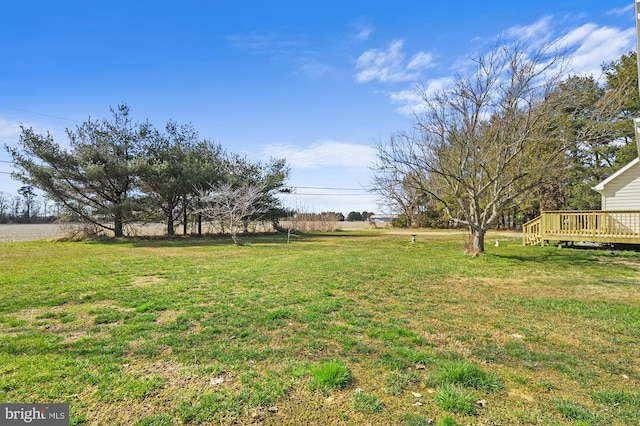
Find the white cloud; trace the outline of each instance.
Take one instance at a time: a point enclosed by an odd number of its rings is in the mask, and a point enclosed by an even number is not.
[[[407,70],[417,70],[433,66],[433,55],[430,53],[420,52],[414,55],[411,60],[407,66]]]
[[[397,92],[393,92],[389,93],[392,103],[409,104],[415,104],[420,102],[421,98],[418,93],[414,90],[406,89],[408,90],[404,90]]]
[[[408,89],[389,93],[391,103],[400,105],[397,109],[398,112],[405,115],[411,116],[415,113],[421,113],[423,103],[423,99],[420,93],[415,89]],[[426,84],[421,85],[421,89],[424,95],[428,97],[435,94],[450,85],[454,80],[450,77],[442,77],[444,78],[429,79]]]
[[[371,34],[372,34],[373,30],[373,28],[369,25],[365,23],[360,22],[355,25],[356,32],[353,37],[354,39],[358,41],[362,41],[368,39]]]
[[[11,139],[16,141],[20,133],[20,124],[16,122],[9,121],[0,117],[0,139],[7,140]]]
[[[602,64],[618,59],[634,47],[635,32],[634,28],[623,29],[606,26],[601,26],[594,23],[587,23],[569,30],[552,43],[559,47],[568,49],[571,57],[572,72],[584,75],[600,76]],[[553,16],[546,16],[528,26],[511,27],[506,31],[506,35],[519,39],[524,39],[530,42],[532,47],[538,47],[551,42],[552,38],[558,35],[560,31],[567,31],[566,27],[562,27],[554,22]],[[621,9],[612,10],[609,14],[628,13],[630,8],[626,7]]]
[[[617,28],[604,26],[600,27],[592,23],[588,23],[571,31],[560,39],[560,43],[565,45],[572,50],[571,61],[572,71],[579,74],[586,75],[592,75],[598,77],[602,72],[602,64],[610,62],[620,58],[624,54],[633,46],[636,31],[632,28],[624,30]]]
[[[535,40],[542,42],[547,41],[552,33],[551,22],[552,24],[552,16],[548,15],[529,25],[521,26],[516,26],[508,28],[505,33],[506,36],[520,39],[524,39],[532,41]]]
[[[613,9],[605,13],[608,15],[625,15],[631,12],[634,8],[635,7],[633,3],[626,6],[627,7]]]
[[[268,156],[280,158],[285,158],[292,168],[305,169],[314,169],[326,167],[336,167],[365,169],[370,167],[375,160],[375,148],[361,144],[352,144],[341,142],[328,140],[314,143],[306,147],[301,147],[290,145],[269,145],[264,149],[264,153]]]
[[[433,59],[431,54],[423,52],[419,52],[413,56],[409,63],[405,63],[405,54],[402,52],[403,40],[393,40],[385,50],[377,49],[372,49],[365,52],[358,58],[356,65],[357,73],[355,78],[358,83],[364,83],[376,80],[383,82],[392,82],[415,81],[420,77],[420,70],[424,68],[432,65]]]
[[[397,92],[393,92],[389,93],[391,103],[400,105],[397,109],[397,111],[404,115],[411,116],[418,110],[422,99],[416,90],[407,89]]]
[[[450,76],[446,77],[438,78],[429,80],[426,84],[421,87],[425,95],[430,96],[445,89],[450,86],[454,83],[454,79]]]
[[[356,76],[356,81],[362,83],[377,79],[381,81],[403,81],[407,79],[402,69],[402,63],[404,56],[401,51],[402,41],[396,40],[391,43],[386,51],[375,49],[368,50],[359,57],[355,66],[361,70]]]
[[[544,44],[552,43],[561,48],[566,48],[570,54],[571,72],[582,75],[592,75],[596,78],[601,77],[602,65],[616,60],[635,47],[635,28],[625,29],[588,23],[568,30],[556,22],[552,16],[546,16],[529,25],[509,28],[503,35],[519,40],[526,40],[532,49],[541,48]],[[395,75],[395,81],[403,81],[400,77],[413,77],[413,68],[423,68],[431,66],[433,59],[431,55],[422,52],[414,56],[405,68],[401,41],[394,41],[386,51],[372,50],[362,55],[358,64],[364,68],[356,77],[359,82],[369,81],[375,79],[382,81],[391,81]],[[408,89],[388,93],[391,103],[399,106],[396,111],[409,116],[420,112],[421,98],[415,90]],[[420,86],[425,95],[429,96],[447,87],[452,81],[452,75],[428,80]],[[463,73],[473,63],[469,58],[469,51],[451,59],[450,69]],[[555,39],[561,31],[565,31],[564,35]],[[479,50],[475,55],[483,55]]]

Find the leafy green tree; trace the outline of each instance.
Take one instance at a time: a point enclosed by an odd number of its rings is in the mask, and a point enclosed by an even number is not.
[[[637,56],[636,52],[631,51],[620,58],[620,59],[607,64],[604,68],[607,90],[622,92],[623,102],[619,110],[619,115],[614,124],[616,128],[617,139],[624,142],[616,154],[616,159],[611,171],[615,171],[622,167],[638,156],[636,141],[633,125],[633,118],[640,117],[640,93],[638,87],[638,77]]]
[[[609,117],[611,112],[606,109],[611,107],[608,94],[604,87],[600,87],[592,76],[571,76],[559,84],[557,89],[552,95],[559,104],[559,108],[555,124],[560,131],[562,138],[568,142],[569,167],[565,176],[566,182],[564,189],[565,201],[560,197],[554,197],[558,205],[575,209],[591,210],[600,208],[600,197],[592,188],[606,176],[614,163],[618,147],[612,143],[616,138],[616,130],[605,117]],[[552,185],[545,188],[545,194],[554,194]],[[559,206],[546,206],[554,208]]]
[[[134,196],[137,183],[142,144],[147,128],[131,121],[129,106],[120,105],[116,108],[110,108],[112,118],[95,121],[88,120],[74,130],[66,129],[70,150],[65,150],[49,135],[36,134],[31,128],[22,128],[18,147],[4,146],[12,157],[16,170],[13,177],[43,191],[48,198],[62,205],[79,217],[104,229],[112,231],[116,237],[124,236],[124,225],[135,219],[138,207]]]
[[[33,186],[28,185],[20,188],[18,191],[23,200],[24,210],[23,214],[26,219],[31,218],[32,213],[32,209],[34,205],[36,197]]]
[[[363,221],[363,217],[361,213],[359,212],[358,212],[353,211],[349,212],[346,218],[346,221],[352,222],[359,221]]]
[[[603,67],[607,83],[601,86],[592,76],[571,76],[560,83],[551,97],[556,99],[560,106],[553,124],[561,133],[561,137],[568,142],[568,169],[562,179],[544,186],[539,198],[541,209],[565,208],[583,210],[594,210],[600,208],[601,198],[592,188],[637,156],[632,118],[638,114],[638,98],[636,54],[623,55],[620,60]]]
[[[186,222],[184,215],[195,193],[195,188],[202,185],[206,182],[217,182],[221,180],[223,175],[223,151],[219,145],[200,140],[196,131],[189,125],[180,126],[170,121],[166,127],[165,132],[161,132],[156,129],[149,129],[145,140],[140,172],[140,189],[145,194],[143,199],[146,210],[152,220],[156,219],[155,212],[161,212],[165,221],[167,235],[175,235],[175,223],[182,219]]]
[[[224,151],[220,145],[208,140],[203,140],[192,146],[186,159],[186,168],[189,172],[188,180],[191,184],[184,187],[185,191],[181,198],[181,206],[183,230],[183,234],[187,235],[188,215],[201,206],[197,205],[199,198],[199,189],[209,185],[221,183],[226,181],[228,173],[228,161],[229,155]],[[202,215],[198,213],[198,235],[202,234]]]
[[[70,148],[64,149],[54,141],[51,135],[38,135],[31,129],[23,128],[19,147],[6,147],[18,169],[14,176],[32,187],[41,189],[51,200],[67,209],[74,216],[112,232],[117,237],[123,236],[126,223],[140,220],[165,220],[168,235],[175,234],[175,224],[182,219],[183,233],[187,233],[188,213],[202,211],[197,204],[199,188],[229,184],[234,189],[246,187],[261,188],[260,197],[252,198],[254,217],[242,216],[246,227],[251,220],[271,220],[275,223],[286,214],[276,194],[285,190],[284,183],[288,177],[289,168],[284,159],[273,159],[266,163],[250,161],[237,155],[229,155],[217,144],[199,138],[192,126],[169,122],[163,131],[156,130],[150,123],[140,124],[131,121],[129,108],[124,104],[111,109],[112,118],[99,121],[87,121],[73,130],[67,130]]]

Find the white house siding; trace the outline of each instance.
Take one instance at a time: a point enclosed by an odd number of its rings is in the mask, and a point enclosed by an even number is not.
[[[602,210],[610,211],[615,210],[640,210],[640,163],[636,163],[615,178],[606,183],[602,191]]]

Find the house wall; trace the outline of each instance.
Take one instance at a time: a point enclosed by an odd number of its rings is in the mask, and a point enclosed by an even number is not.
[[[640,163],[633,166],[616,178],[606,184],[602,193],[602,210],[610,211],[613,210],[640,210]]]

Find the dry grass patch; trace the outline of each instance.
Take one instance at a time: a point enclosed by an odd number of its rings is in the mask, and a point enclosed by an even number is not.
[[[151,288],[166,285],[167,281],[168,281],[166,277],[152,276],[142,276],[138,277],[134,277],[130,282],[129,286],[134,287],[140,287],[145,288],[149,287]]]
[[[179,310],[173,310],[167,309],[158,313],[158,315],[155,321],[161,325],[165,325],[169,324],[174,323],[179,316],[183,314],[183,311]]]

